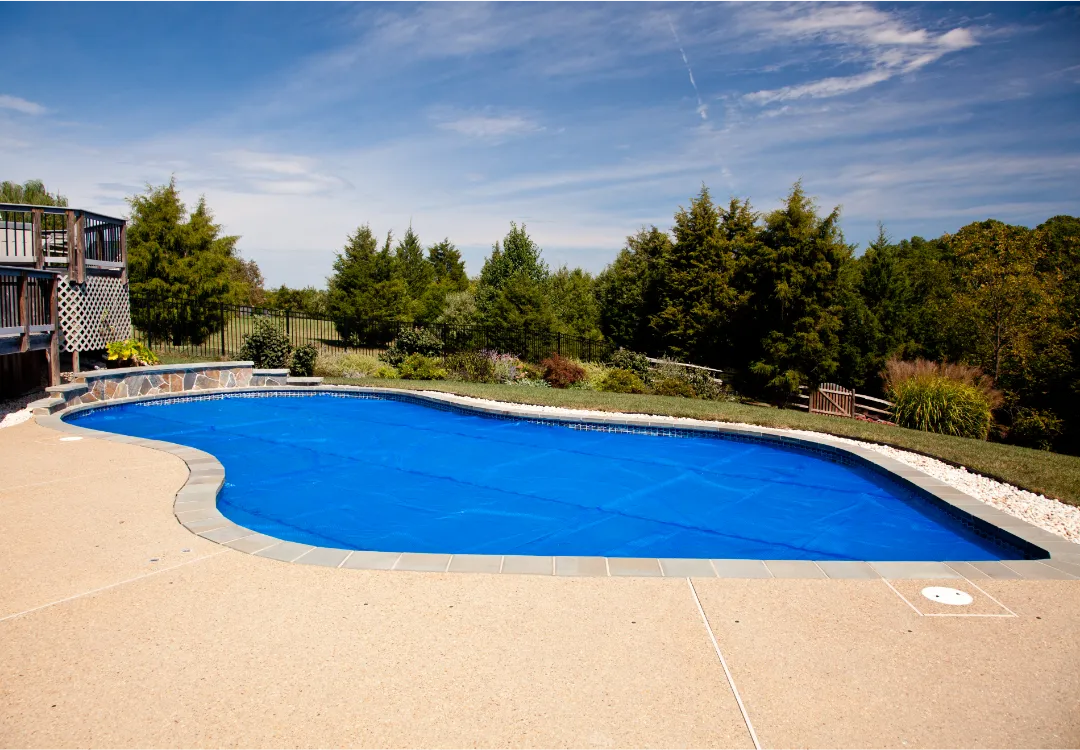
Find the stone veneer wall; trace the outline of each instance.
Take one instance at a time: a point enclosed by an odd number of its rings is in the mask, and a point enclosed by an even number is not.
[[[288,384],[288,370],[255,370],[251,361],[165,365],[80,372],[74,373],[70,383],[46,389],[52,396],[63,400],[63,407],[141,396],[148,396],[197,391],[252,387],[283,386]]]

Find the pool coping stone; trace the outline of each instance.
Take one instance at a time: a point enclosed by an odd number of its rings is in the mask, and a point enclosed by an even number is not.
[[[42,426],[65,433],[154,449],[175,455],[186,463],[190,476],[174,497],[174,515],[190,532],[237,551],[282,562],[351,569],[524,575],[761,578],[884,579],[964,579],[973,569],[981,579],[1080,579],[1080,546],[970,497],[954,487],[884,455],[837,441],[824,434],[819,438],[780,429],[704,422],[688,425],[673,418],[623,414],[577,417],[561,414],[545,414],[501,402],[487,404],[441,392],[355,386],[270,384],[129,397],[54,409],[35,410],[34,419]],[[65,422],[63,418],[84,411],[150,401],[200,399],[250,395],[269,396],[278,395],[329,395],[383,398],[444,407],[475,414],[523,419],[544,424],[614,426],[641,429],[674,429],[682,433],[723,434],[828,453],[845,461],[886,473],[957,517],[961,522],[1046,557],[996,561],[845,561],[648,558],[453,554],[385,551],[350,551],[281,540],[233,523],[217,510],[216,498],[225,480],[225,469],[213,454],[188,446],[94,430]]]

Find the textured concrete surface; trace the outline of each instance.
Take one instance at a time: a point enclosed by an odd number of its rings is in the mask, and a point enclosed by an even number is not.
[[[364,570],[292,564],[236,551],[191,534],[172,515],[172,495],[187,477],[182,461],[154,450],[90,439],[62,443],[59,433],[29,424],[0,431],[0,719],[0,747],[163,746],[753,747],[752,737],[697,604],[702,605],[761,746],[1000,747],[1080,747],[1080,581],[979,579],[918,580],[790,579],[670,578],[630,575],[606,578]],[[916,599],[926,584],[962,588],[977,597],[968,613],[1009,613],[1003,617],[940,615],[945,606]]]

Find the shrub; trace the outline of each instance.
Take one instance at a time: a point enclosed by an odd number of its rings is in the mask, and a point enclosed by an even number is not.
[[[624,349],[619,349],[610,356],[608,363],[611,368],[626,370],[633,372],[642,380],[647,380],[651,366],[646,355],[628,350]]]
[[[482,353],[477,351],[464,351],[446,355],[445,363],[450,376],[457,380],[468,382],[487,383],[493,383],[498,382],[493,361]]]
[[[894,420],[901,426],[943,434],[980,439],[986,439],[991,423],[991,404],[984,392],[974,385],[932,374],[920,374],[902,381],[892,387],[889,393],[893,402]]]
[[[133,339],[128,339],[121,341],[107,343],[107,359],[111,362],[116,362],[118,367],[135,366],[141,366],[157,364],[159,360],[149,348],[137,340]]]
[[[398,372],[394,367],[384,364],[380,364],[378,368],[370,376],[377,379],[393,379],[398,377]]]
[[[680,366],[675,363],[665,363],[657,366],[650,372],[650,382],[654,391],[661,395],[676,395],[709,400],[720,400],[726,396],[722,384],[713,379],[709,371]],[[660,393],[661,388],[665,393]]]
[[[574,387],[592,390],[599,390],[599,384],[611,369],[605,365],[593,362],[579,361],[575,361],[585,372],[585,379],[574,385]]]
[[[611,369],[599,384],[599,390],[608,392],[623,393],[634,393],[638,394],[645,393],[647,389],[641,378],[633,371],[622,369]]]
[[[670,377],[666,377],[659,380],[654,380],[652,387],[653,393],[657,395],[668,396],[675,396],[689,398],[699,398],[692,385],[685,380],[678,378]]]
[[[408,328],[399,332],[397,336],[387,349],[380,356],[381,360],[395,367],[399,366],[409,355],[416,354],[431,357],[441,355],[445,343],[436,334],[424,328]]]
[[[403,379],[430,380],[441,380],[446,378],[448,372],[442,367],[439,359],[421,354],[409,354],[398,367],[398,375]]]
[[[294,350],[292,354],[290,366],[290,375],[301,377],[309,377],[314,374],[315,366],[319,353],[318,349],[309,343]]]
[[[566,388],[573,384],[585,379],[586,373],[582,367],[568,359],[558,355],[554,355],[542,361],[541,366],[543,370],[543,378],[550,386],[558,388]]]
[[[244,335],[240,356],[244,359],[254,361],[254,368],[289,368],[292,348],[288,338],[270,318],[265,316],[261,316],[255,319],[252,333]]]
[[[1064,422],[1052,412],[1020,407],[1015,412],[1012,417],[1012,423],[1007,435],[1008,442],[1044,450],[1051,450],[1054,440],[1062,434],[1064,429]]]
[[[316,362],[314,373],[321,376],[355,378],[370,377],[381,367],[387,367],[377,357],[370,354],[333,352],[321,354]]]

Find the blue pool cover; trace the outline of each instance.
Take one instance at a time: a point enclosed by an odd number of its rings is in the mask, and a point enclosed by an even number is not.
[[[217,502],[222,513],[237,524],[284,540],[343,549],[453,553],[601,556],[841,560],[989,560],[1016,557],[1016,552],[973,534],[935,506],[870,469],[841,465],[810,453],[758,443],[705,437],[678,437],[593,431],[443,411],[405,401],[310,395],[133,404],[88,412],[71,418],[79,426],[183,444],[213,453],[226,468],[226,484]]]

